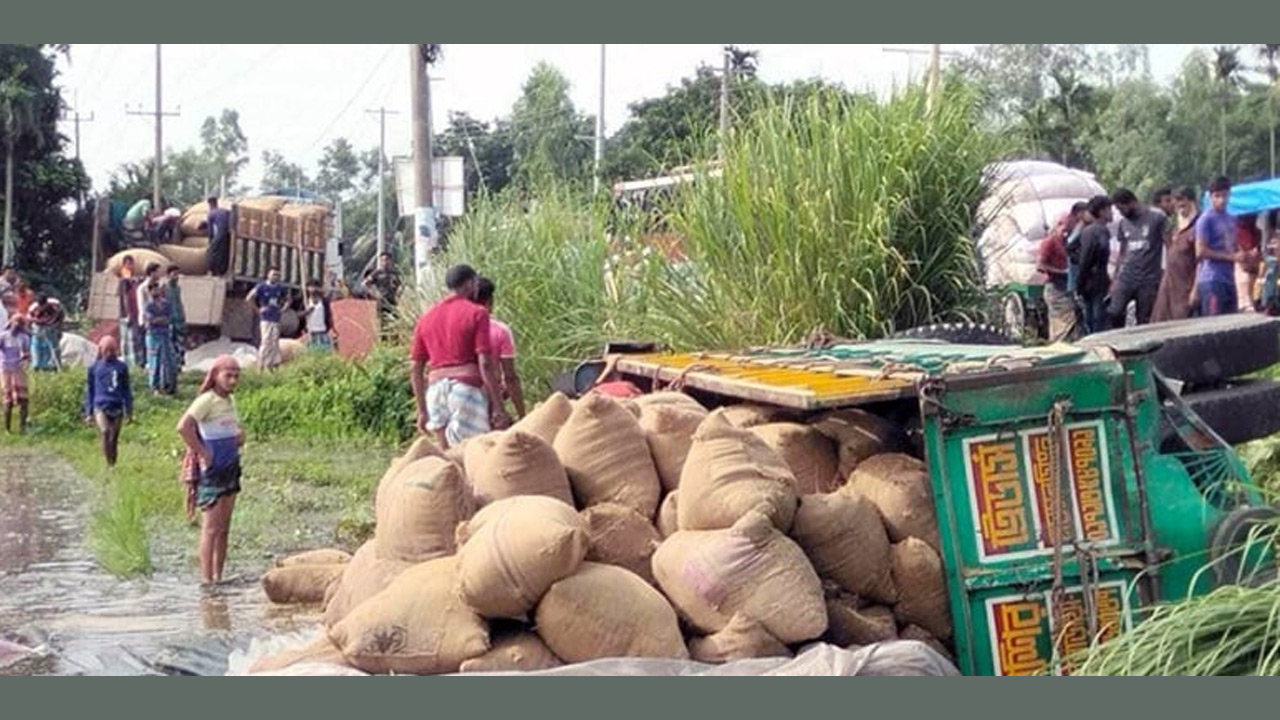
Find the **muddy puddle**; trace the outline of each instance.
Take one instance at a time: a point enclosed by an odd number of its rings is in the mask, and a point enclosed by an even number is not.
[[[92,496],[90,484],[54,455],[0,448],[0,675],[224,675],[231,650],[247,648],[251,639],[315,628],[319,609],[271,606],[254,578],[240,579],[211,590],[202,590],[195,575],[157,574],[146,579],[119,580],[96,565],[88,540],[89,514]]]

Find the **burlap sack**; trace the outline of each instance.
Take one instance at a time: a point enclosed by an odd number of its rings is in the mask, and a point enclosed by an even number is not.
[[[652,561],[654,573],[660,587],[680,613],[699,633],[710,634],[725,629],[736,613],[756,621],[781,642],[790,644],[818,638],[827,628],[827,618],[821,582],[800,547],[778,531],[764,514],[754,511],[748,513],[730,529],[715,531],[680,531],[665,540],[655,553]]]
[[[249,673],[273,672],[303,663],[319,663],[342,666],[350,666],[339,650],[327,635],[323,634],[314,641],[301,648],[259,658],[249,667]]]
[[[573,497],[567,475],[554,449],[536,435],[517,430],[513,430],[475,439],[468,447],[465,455],[468,478],[474,490],[478,504],[482,506],[498,500],[521,495],[543,495],[573,505]]]
[[[170,263],[179,267],[182,274],[192,276],[203,276],[208,274],[210,270],[210,264],[207,249],[188,247],[183,245],[167,244],[161,244],[157,249],[167,260],[165,267]]]
[[[827,642],[842,647],[861,646],[898,639],[897,626],[892,610],[883,606],[873,605],[859,608],[856,598],[845,593],[832,597],[828,597],[826,604],[828,615],[828,630],[825,636]]]
[[[287,204],[287,198],[276,196],[261,196],[243,199],[236,203],[237,207],[264,211],[271,213],[277,212]],[[219,204],[225,207],[225,202],[220,199]]]
[[[715,411],[699,426],[681,475],[678,515],[680,530],[711,530],[729,528],[749,511],[760,509],[783,533],[790,530],[797,502],[794,476],[784,462],[755,433],[732,426],[721,411]]]
[[[699,407],[694,408],[682,403],[656,404],[642,407],[640,421],[664,491],[672,491],[678,487],[683,468],[696,431],[708,413]]]
[[[785,422],[791,420],[791,414],[780,408],[768,406],[744,403],[727,406],[719,409],[723,416],[732,426],[743,429],[750,429],[762,425],[779,422]]]
[[[404,572],[382,592],[357,607],[344,619],[329,630],[329,636],[351,665],[368,673],[433,674],[456,672],[464,661],[483,655],[490,647],[487,624],[462,599],[458,592],[458,560],[453,556],[418,564]]]
[[[519,496],[498,501],[482,509],[469,521],[458,525],[459,563],[462,596],[481,615],[491,618],[521,618],[532,610],[551,584],[575,572],[587,554],[588,538],[585,523],[572,506],[545,496]]]
[[[182,236],[202,236],[207,238],[208,232],[207,224],[208,214],[208,209],[206,204],[202,202],[186,211],[181,218],[179,228]]]
[[[407,464],[380,484],[377,503],[375,536],[379,558],[386,559],[420,562],[452,554],[455,549],[455,531],[459,522],[469,518],[473,511],[473,501],[461,470],[451,462],[438,457],[428,456]]]
[[[657,584],[652,574],[651,557],[663,539],[651,522],[631,509],[623,506],[607,503],[588,508],[580,513],[586,525],[589,541],[589,547],[585,560],[593,562],[617,566],[631,571],[652,585]]]
[[[342,620],[353,609],[382,591],[402,573],[414,565],[403,561],[378,559],[375,540],[370,540],[359,548],[345,568],[339,581],[331,586],[329,595],[326,599],[323,620],[326,627],[332,627]]]
[[[704,414],[709,411],[695,399],[681,392],[667,391],[661,391],[636,397],[633,401],[642,411],[647,408],[659,406],[675,406],[703,412]]]
[[[741,615],[735,615],[724,629],[717,633],[691,640],[689,644],[690,655],[692,659],[699,662],[717,664],[752,658],[771,657],[791,657],[792,653],[787,646],[771,635],[756,621]]]
[[[599,394],[591,394],[576,403],[570,416],[556,437],[554,447],[566,470],[579,506],[584,508],[603,503],[614,503],[630,507],[646,518],[652,518],[656,512],[661,491],[661,484],[642,429],[637,419],[614,400]]]
[[[916,538],[909,538],[892,546],[893,577],[899,593],[899,601],[894,607],[894,613],[900,624],[917,624],[935,637],[944,641],[951,638],[952,624],[944,571],[939,555],[923,541]]]
[[[141,248],[135,248],[115,254],[107,260],[106,271],[114,275],[118,275],[126,255],[134,258],[134,278],[142,278],[146,268],[150,263],[155,263],[164,268],[169,264],[168,259],[160,253],[152,250]]]
[[[540,404],[519,421],[513,425],[511,429],[528,432],[538,437],[548,444],[554,446],[556,437],[572,412],[573,405],[569,398],[562,393],[557,392]]]
[[[528,672],[549,669],[562,666],[563,662],[550,650],[539,636],[531,632],[523,631],[499,638],[495,638],[491,649],[485,654],[462,663],[460,669],[461,673],[500,672]]]
[[[752,428],[752,432],[759,436],[789,467],[796,479],[796,492],[800,495],[831,492],[843,485],[843,478],[838,475],[838,454],[836,445],[824,434],[809,426],[792,423],[770,423]]]
[[[406,464],[427,457],[440,457],[448,459],[447,453],[443,452],[432,437],[423,436],[416,439],[400,458],[401,462]]]
[[[286,567],[300,565],[331,565],[348,563],[352,558],[351,554],[339,549],[318,549],[295,554],[276,560],[275,567]]]
[[[801,498],[792,529],[791,535],[808,556],[819,576],[833,580],[848,592],[882,603],[891,604],[897,601],[897,592],[893,583],[889,541],[878,510],[869,500],[856,491],[846,488],[843,492],[820,495],[807,495]]]
[[[205,250],[207,250],[209,243],[209,238],[205,235],[186,235],[179,240],[178,244],[184,247]]]
[[[660,507],[656,525],[660,535],[664,538],[669,537],[678,531],[678,490],[673,490],[666,495]]]
[[[329,586],[341,577],[346,567],[346,563],[325,565],[296,565],[271,569],[262,576],[261,582],[268,598],[274,603],[282,604],[303,603],[320,603],[324,601]]]
[[[633,573],[619,567],[587,562],[576,573],[552,585],[538,604],[535,616],[537,632],[556,655],[571,664],[599,658],[638,657],[687,659],[688,655],[675,612],[662,594]]]
[[[906,439],[900,428],[880,417],[856,408],[848,408],[827,413],[813,422],[813,426],[837,444],[839,461],[838,471],[841,479],[845,481],[861,462],[875,455],[903,451],[906,446]]]
[[[846,487],[861,493],[879,508],[891,541],[897,543],[909,537],[919,538],[936,550],[941,548],[930,479],[927,467],[924,463],[907,455],[888,454],[873,457],[862,462],[852,475]]]

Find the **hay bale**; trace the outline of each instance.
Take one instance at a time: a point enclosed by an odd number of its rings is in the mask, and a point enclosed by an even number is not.
[[[660,507],[656,525],[661,537],[666,538],[678,531],[678,490],[673,490],[666,495]]]
[[[876,455],[903,451],[906,447],[906,439],[901,429],[883,418],[856,408],[848,408],[827,413],[811,423],[813,427],[823,433],[837,445],[839,461],[838,472],[841,479],[845,481],[861,462]]]
[[[134,248],[117,253],[109,258],[106,265],[106,271],[114,275],[119,275],[125,256],[133,257],[135,265],[135,277],[142,277],[147,265],[155,263],[165,268],[169,263],[168,257],[158,252],[142,248]]]
[[[631,509],[623,506],[607,503],[588,508],[580,513],[586,526],[589,542],[586,560],[625,568],[652,585],[657,585],[651,570],[652,554],[661,543],[662,538],[651,522]]]
[[[615,503],[632,508],[647,518],[652,518],[656,512],[661,491],[661,484],[642,429],[637,419],[616,401],[602,395],[592,394],[578,402],[556,438],[554,447],[566,470],[575,496],[582,508],[604,503]]]
[[[447,557],[419,564],[405,571],[383,591],[355,608],[348,616],[329,630],[329,636],[351,665],[367,673],[434,674],[456,672],[464,661],[484,655],[490,648],[488,628],[483,619],[464,602],[457,592],[458,558]]]
[[[575,572],[587,554],[588,538],[585,523],[571,505],[545,496],[519,496],[497,501],[481,510],[469,521],[458,525],[461,594],[471,607],[487,618],[522,618],[533,608],[551,585]]]
[[[730,529],[711,531],[680,531],[665,540],[653,556],[653,570],[660,587],[680,613],[701,634],[712,634],[724,630],[737,613],[753,619],[779,641],[790,644],[818,638],[827,628],[827,617],[821,582],[800,547],[778,531],[766,515],[752,510]]]
[[[829,643],[842,647],[863,646],[898,639],[897,625],[891,608],[875,605],[860,608],[857,599],[844,593],[826,599],[826,605],[828,616],[828,630],[825,637]]]
[[[305,564],[273,568],[263,575],[261,582],[267,596],[274,604],[291,604],[320,603],[324,601],[330,585],[338,581],[346,567],[346,563],[325,565]]]
[[[322,635],[303,647],[260,658],[250,666],[249,673],[275,672],[296,665],[307,663],[318,663],[348,667],[349,665],[338,649],[327,635]]]
[[[838,449],[830,439],[816,429],[809,426],[793,423],[770,423],[753,427],[752,431],[763,440],[787,465],[795,476],[797,494],[801,495],[832,492],[843,484],[843,479],[838,473]]]
[[[554,583],[538,604],[535,615],[537,632],[557,656],[570,663],[583,662],[599,658],[632,657],[687,659],[688,655],[680,630],[676,613],[663,595],[635,574],[619,567],[586,562],[573,575]]]
[[[529,672],[559,667],[564,664],[547,646],[539,636],[531,632],[521,631],[494,640],[492,647],[487,653],[476,658],[463,662],[460,667],[460,673],[519,672]]]
[[[693,436],[708,413],[699,407],[695,409],[681,403],[655,404],[641,407],[639,420],[664,491],[671,492],[679,486],[680,476],[693,441]]]
[[[169,244],[158,245],[158,252],[166,258],[165,266],[171,263],[178,266],[183,275],[198,276],[209,275],[210,265],[207,249],[187,247],[183,245]]]
[[[856,491],[847,489],[841,492],[823,495],[807,495],[801,498],[791,534],[809,558],[820,577],[831,579],[848,592],[890,605],[898,600],[898,594],[893,582],[889,540],[878,510],[869,500]]]
[[[412,563],[396,560],[378,559],[375,540],[370,540],[360,547],[346,566],[339,581],[331,585],[325,601],[323,620],[325,626],[331,628],[347,616],[352,610],[388,587],[398,576],[411,567]]]
[[[277,560],[275,564],[276,567],[285,567],[301,565],[328,565],[345,564],[351,561],[351,554],[339,549],[317,549],[294,554]]]
[[[940,540],[930,479],[927,467],[924,463],[910,456],[899,454],[886,454],[873,457],[862,462],[854,472],[847,487],[864,495],[879,509],[891,541],[897,543],[911,537],[919,538],[936,550],[940,549]]]
[[[774,657],[791,657],[792,653],[787,646],[774,637],[756,621],[742,615],[735,615],[724,629],[717,633],[691,640],[689,647],[691,658],[696,661],[705,663],[720,664],[744,659]]]
[[[560,430],[568,419],[573,410],[573,405],[567,396],[560,392],[556,392],[513,425],[511,429],[528,432],[540,438],[548,444],[554,446],[555,440]]]
[[[900,624],[917,624],[935,637],[944,640],[950,639],[952,632],[952,624],[944,571],[939,554],[922,540],[913,537],[892,546],[892,562],[894,581],[898,589],[899,601],[894,607],[894,614]]]
[[[732,426],[721,411],[715,411],[698,428],[683,469],[680,482],[681,494],[678,508],[679,528],[683,530],[712,530],[728,528],[750,511],[761,508],[779,530],[785,533],[790,529],[797,504],[794,476],[784,462],[755,433]]]
[[[520,495],[542,495],[559,500],[569,505],[573,505],[573,496],[567,474],[554,449],[536,435],[518,430],[512,430],[475,438],[465,453],[467,476],[476,494],[477,502],[482,506],[492,502]]]
[[[470,490],[459,467],[443,458],[428,456],[403,465],[398,471],[380,483],[376,505],[376,521],[375,536],[379,558],[418,563],[453,554],[455,550],[455,530],[458,523],[471,517],[474,506]]]

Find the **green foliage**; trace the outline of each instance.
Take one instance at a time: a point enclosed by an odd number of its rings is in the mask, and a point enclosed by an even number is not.
[[[247,138],[240,126],[238,111],[224,108],[218,116],[209,116],[202,122],[200,146],[181,149],[167,148],[161,175],[161,195],[165,204],[182,209],[201,201],[210,193],[219,194],[225,184],[227,194],[236,194],[242,191],[239,177],[249,162]],[[152,196],[154,185],[154,166],[152,158],[123,163],[112,173],[107,191],[110,196],[127,203]]]
[[[142,481],[135,475],[123,474],[113,480],[112,486],[99,501],[98,510],[92,515],[89,532],[90,543],[99,562],[108,572],[123,577],[150,573],[153,569],[146,528],[147,515]]]
[[[579,182],[590,175],[591,145],[584,140],[594,133],[594,119],[578,112],[569,96],[570,83],[559,70],[544,62],[537,65],[526,82],[511,114],[514,156],[518,159],[516,175],[517,181],[528,187],[550,182]]]

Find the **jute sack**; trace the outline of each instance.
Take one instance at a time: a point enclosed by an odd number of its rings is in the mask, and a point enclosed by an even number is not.
[[[633,403],[642,410],[653,407],[662,406],[671,406],[680,407],[697,411],[702,411],[705,415],[708,411],[703,405],[693,398],[681,392],[669,391],[660,391],[653,393],[645,394],[633,399]]]
[[[585,523],[572,506],[545,496],[518,496],[498,501],[482,509],[469,521],[458,525],[460,590],[463,597],[481,615],[491,618],[522,618],[529,612],[552,584],[576,571],[587,554],[588,540]]]
[[[721,411],[715,411],[699,426],[681,475],[678,515],[680,530],[711,530],[729,528],[749,511],[761,509],[782,533],[790,530],[797,503],[794,476],[784,462],[755,433],[732,426]]]
[[[273,603],[281,604],[302,603],[320,603],[324,601],[329,586],[339,580],[345,569],[346,563],[325,565],[298,565],[274,568],[265,573],[261,580],[265,593]]]
[[[416,439],[413,443],[400,458],[403,463],[409,463],[427,457],[440,457],[447,458],[447,454],[440,449],[433,438],[423,436]]]
[[[477,438],[466,450],[467,474],[479,505],[483,506],[495,501],[521,495],[543,495],[573,505],[573,497],[567,475],[554,449],[536,435],[517,430],[512,430],[489,437]]]
[[[807,495],[801,498],[791,535],[805,552],[820,577],[832,579],[848,592],[882,603],[891,604],[897,601],[898,595],[893,581],[889,541],[878,510],[870,501],[855,490],[846,489],[841,492],[822,495]]]
[[[462,472],[456,465],[440,457],[428,456],[406,464],[396,473],[379,485],[375,535],[379,558],[415,562],[420,562],[452,554],[455,550],[455,531],[458,523],[469,518],[473,510],[473,501]]]
[[[617,566],[629,570],[652,585],[656,584],[651,567],[651,557],[663,539],[652,523],[631,509],[623,506],[607,503],[588,508],[580,513],[585,523],[589,541],[588,551],[585,560],[593,562]]]
[[[158,251],[167,259],[166,266],[171,263],[177,266],[184,275],[197,276],[207,275],[210,270],[210,264],[207,249],[188,247],[183,245],[167,244],[158,245]]]
[[[204,235],[185,235],[179,240],[178,244],[184,247],[205,250],[207,250],[209,243],[209,238]]]
[[[913,537],[894,545],[892,549],[893,574],[900,598],[893,611],[900,624],[917,624],[935,637],[945,641],[951,637],[952,625],[944,573],[940,557],[936,551],[921,540]]]
[[[287,198],[276,196],[260,196],[262,197],[247,198],[234,204],[238,207],[259,210],[271,213],[277,212],[287,204]]]
[[[300,340],[291,338],[284,338],[279,341],[279,348],[282,364],[293,362],[307,352],[309,348],[307,344]]]
[[[557,435],[573,411],[573,405],[567,396],[562,393],[557,392],[540,404],[519,421],[514,424],[511,429],[528,432],[538,437],[548,444],[553,446]]]
[[[541,638],[532,632],[522,631],[499,638],[495,638],[491,649],[485,654],[462,663],[460,669],[461,673],[496,672],[528,672],[549,669],[562,666],[563,662],[548,648]]]
[[[844,593],[828,598],[826,603],[828,615],[828,630],[825,638],[832,644],[846,648],[852,645],[861,646],[898,639],[897,625],[892,610],[886,607],[875,605],[859,607],[857,599]]]
[[[891,541],[897,543],[911,537],[919,538],[936,550],[941,547],[930,479],[926,464],[912,457],[900,454],[887,454],[873,457],[861,463],[845,487],[861,493],[879,509]]]
[[[731,528],[717,531],[680,531],[665,540],[653,556],[653,570],[660,587],[680,613],[701,634],[716,633],[726,628],[736,613],[754,620],[781,642],[791,644],[817,638],[827,629],[827,618],[821,582],[800,547],[778,531],[764,514],[752,510]]]
[[[678,531],[678,490],[673,490],[666,495],[660,507],[656,524],[657,529],[662,537],[666,538]]]
[[[153,262],[164,268],[169,264],[169,260],[162,254],[152,250],[141,248],[134,248],[117,253],[107,260],[106,271],[114,275],[118,275],[126,256],[132,256],[135,264],[134,277],[139,278],[144,277],[145,268]]]
[[[906,446],[906,439],[900,428],[880,417],[856,408],[848,408],[827,413],[813,422],[812,426],[831,439],[837,445],[839,461],[838,473],[843,483],[862,461],[876,455],[902,451]]]
[[[349,664],[327,635],[323,634],[314,641],[304,647],[260,658],[249,667],[249,673],[272,672],[303,663],[320,663],[343,666],[349,666]]]
[[[676,489],[697,428],[708,415],[707,411],[679,403],[641,406],[640,425],[644,433],[664,491],[671,491]]]
[[[690,655],[694,661],[717,664],[752,658],[773,657],[791,657],[792,653],[787,646],[771,635],[756,621],[741,615],[735,615],[724,629],[717,633],[691,640],[689,644]]]
[[[295,554],[276,560],[275,567],[286,567],[300,565],[331,565],[348,563],[352,558],[351,554],[339,549],[318,549]]]
[[[801,495],[832,492],[843,484],[843,478],[838,475],[838,453],[836,445],[824,434],[809,426],[792,423],[770,423],[752,428],[752,432],[759,436],[789,467],[796,479],[796,492]]]
[[[456,672],[464,661],[483,655],[490,647],[488,628],[484,620],[463,601],[458,592],[457,557],[446,557],[418,564],[403,573],[382,592],[358,606],[344,619],[329,630],[329,636],[351,665],[368,673],[433,674]]]
[[[719,410],[730,424],[741,429],[750,429],[762,425],[778,422],[784,422],[790,419],[790,414],[780,408],[754,404],[745,403],[727,406]]]
[[[370,540],[360,547],[346,566],[339,581],[330,587],[330,592],[325,601],[323,620],[326,627],[332,627],[342,620],[353,609],[382,591],[414,564],[402,561],[378,559],[376,549],[376,540]]]
[[[615,400],[598,394],[591,394],[576,403],[570,416],[556,437],[554,447],[566,470],[576,499],[582,508],[609,502],[631,507],[646,518],[652,518],[656,512],[661,491],[661,484],[642,429],[637,419]]]
[[[535,616],[537,632],[556,655],[571,664],[599,658],[636,657],[687,659],[689,655],[680,631],[677,615],[663,595],[635,574],[619,567],[588,562],[583,564],[574,574],[553,584],[538,604]]]
[[[200,203],[197,210],[196,207],[188,209],[181,218],[179,228],[182,235],[187,236],[199,236],[203,235],[207,237],[207,227],[208,211],[207,207],[204,203]]]

